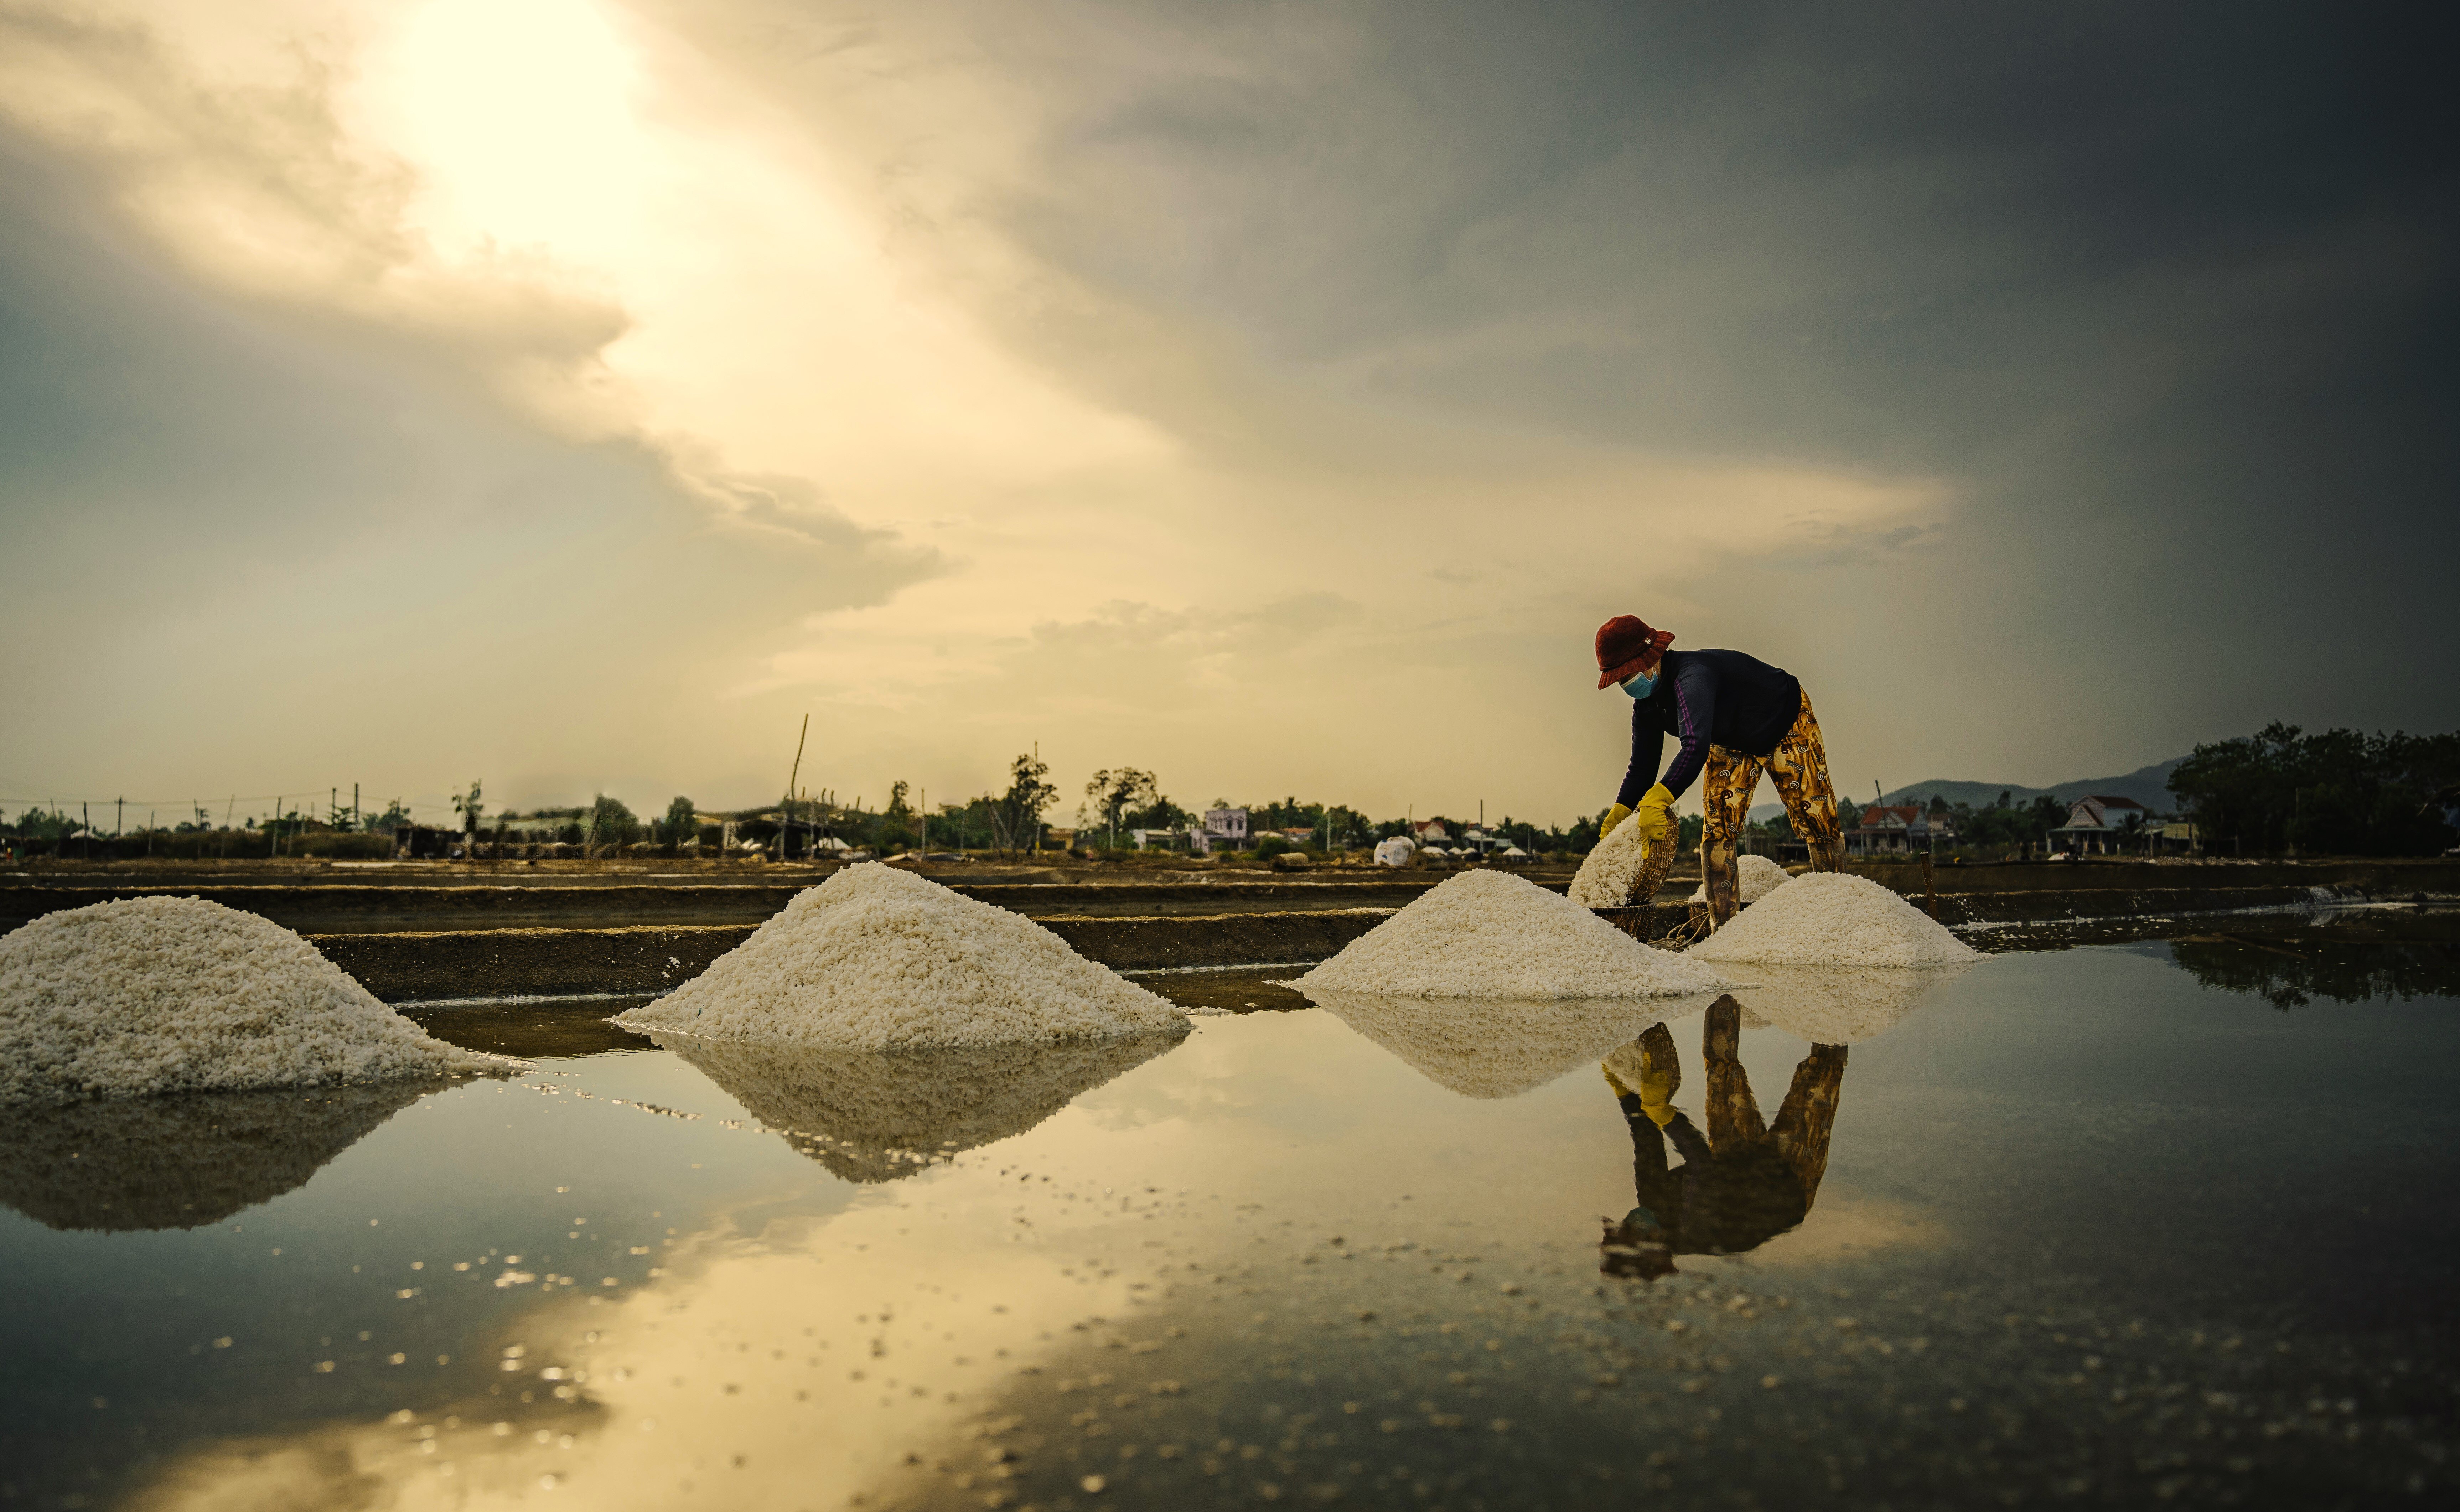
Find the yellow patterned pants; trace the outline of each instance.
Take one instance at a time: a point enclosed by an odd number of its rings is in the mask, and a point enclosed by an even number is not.
[[[1766,758],[1712,745],[1703,775],[1702,799],[1705,814],[1703,871],[1713,926],[1722,926],[1739,907],[1737,846],[1763,767],[1768,772],[1786,808],[1797,838],[1807,842],[1813,870],[1841,870],[1843,847],[1821,734],[1806,692],[1797,720]]]

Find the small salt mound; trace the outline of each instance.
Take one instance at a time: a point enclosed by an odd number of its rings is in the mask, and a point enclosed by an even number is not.
[[[1553,1081],[1576,1068],[1592,1065],[1616,1045],[1628,1041],[1650,1024],[1701,1012],[1714,999],[1711,992],[1678,1000],[1584,999],[1433,1001],[1308,986],[1304,990],[1310,1000],[1435,1083],[1467,1097],[1507,1099]]]
[[[1585,908],[1509,873],[1480,870],[1463,873],[1443,883],[1298,980],[1303,989],[1328,988],[1418,997],[1542,999],[1650,997],[1717,990],[1725,979],[1696,963],[1643,945]]]
[[[384,1005],[296,934],[258,916],[195,898],[148,898],[100,904],[46,915],[0,939],[0,1105],[192,1091],[305,1086],[524,1069],[524,1062],[462,1050],[431,1037]]]
[[[1652,864],[1669,867],[1672,857],[1670,839],[1662,852],[1653,856],[1637,824],[1627,819],[1595,845],[1584,859],[1566,893],[1570,901],[1586,908],[1605,908],[1649,905],[1651,898],[1639,892],[1644,886],[1651,896],[1664,871],[1651,878]]]
[[[673,1035],[653,1036],[699,1070],[800,1153],[851,1181],[875,1183],[914,1175],[947,1156],[1027,1132],[1067,1106],[1072,1099],[1177,1047],[1179,1039],[1151,1034],[1123,1039],[877,1052],[822,1051]]]
[[[1874,882],[1846,873],[1810,873],[1780,887],[1685,953],[1692,958],[1723,962],[1892,967],[1929,966],[1972,959],[1977,952],[1893,891]]]
[[[628,1029],[838,1050],[1057,1042],[1186,1033],[1182,1011],[1074,951],[1059,937],[1017,914],[968,899],[923,877],[876,862],[853,865],[795,897],[748,939],[671,994],[616,1016]]]
[[[1747,982],[1732,991],[1744,1008],[1747,1028],[1754,1017],[1815,1044],[1847,1045],[1874,1038],[1909,1017],[1934,992],[1973,968],[1980,958],[1919,968],[1755,965],[1746,969]]]
[[[1772,860],[1755,855],[1745,855],[1738,858],[1738,899],[1741,904],[1753,904],[1780,885],[1792,880],[1783,867]],[[1692,903],[1707,903],[1705,882],[1689,898]]]

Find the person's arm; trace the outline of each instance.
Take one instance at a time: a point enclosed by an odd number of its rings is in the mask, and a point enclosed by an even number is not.
[[[1677,733],[1680,743],[1676,756],[1659,781],[1672,796],[1678,799],[1697,777],[1706,762],[1711,742],[1717,692],[1717,675],[1706,663],[1695,661],[1687,663],[1673,678],[1672,695],[1677,705]]]
[[[1616,796],[1616,803],[1626,810],[1636,807],[1640,799],[1654,780],[1663,749],[1663,732],[1646,714],[1646,700],[1635,700],[1633,704],[1632,751],[1629,766]]]

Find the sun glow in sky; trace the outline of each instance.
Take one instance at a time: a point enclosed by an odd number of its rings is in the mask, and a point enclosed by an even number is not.
[[[40,686],[0,755],[5,793],[348,781],[434,796],[478,771],[506,802],[766,799],[801,713],[815,713],[826,785],[875,795],[899,777],[953,796],[995,784],[1007,757],[1039,741],[1068,785],[1100,765],[1154,767],[1180,801],[1299,791],[1382,810],[1503,810],[1560,821],[1611,797],[1626,736],[1584,670],[1594,624],[1621,610],[1786,665],[1816,691],[1841,788],[1951,775],[2043,783],[2148,763],[2246,725],[2273,686],[2218,654],[2237,606],[2187,600],[2275,569],[2209,553],[2280,549],[2309,583],[2357,539],[2308,532],[2297,463],[2257,458],[2257,431],[2197,429],[2251,365],[2212,345],[2210,301],[2391,284],[2321,277],[2306,230],[2280,232],[2282,277],[2215,283],[2183,255],[2105,282],[2039,249],[2101,244],[2049,227],[2017,169],[1967,163],[1977,137],[1920,77],[1835,98],[1773,85],[1819,70],[1682,51],[1714,41],[1514,25],[1464,11],[1398,59],[1376,9],[1204,20],[1161,7],[922,0],[885,9],[778,0],[119,0],[0,14],[0,113],[27,249],[0,274],[61,322],[26,391],[47,405],[5,496],[11,548],[142,563],[152,588],[54,575],[5,611]],[[2201,673],[2199,702],[2111,691],[2089,668],[2147,643]],[[322,686],[380,677],[395,698],[314,712],[229,680],[240,664]],[[1887,96],[1940,113],[1942,154],[1854,120],[1854,100]],[[2043,572],[2074,540],[2116,529],[2130,543],[2093,575]],[[92,636],[59,641],[79,592],[141,606]],[[2431,723],[2434,713],[2351,696],[2304,717]],[[1962,689],[1954,729],[1909,717],[1908,685]],[[148,709],[89,703],[114,680],[166,689]],[[2269,531],[2215,530],[2228,510],[2272,512]]]

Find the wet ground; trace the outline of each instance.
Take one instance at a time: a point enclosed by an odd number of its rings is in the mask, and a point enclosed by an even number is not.
[[[1315,1008],[1257,974],[1143,977],[1186,1001],[1231,1010],[1174,1043],[921,1057],[783,1056],[653,1045],[599,1022],[623,1000],[437,1008],[420,1016],[448,1038],[537,1059],[518,1080],[115,1104],[0,1121],[0,1504],[53,1507],[1213,1507],[1268,1502],[1423,1507],[2152,1505],[2375,1506],[2450,1495],[2453,1399],[2460,964],[2434,916],[2181,920],[2170,939],[2030,937],[1920,997],[1831,1016],[1774,982],[1712,1003],[1462,1012],[1457,1005]],[[1683,1079],[1664,1126],[1600,1070],[1640,1077],[1632,1037],[1664,1016]]]

